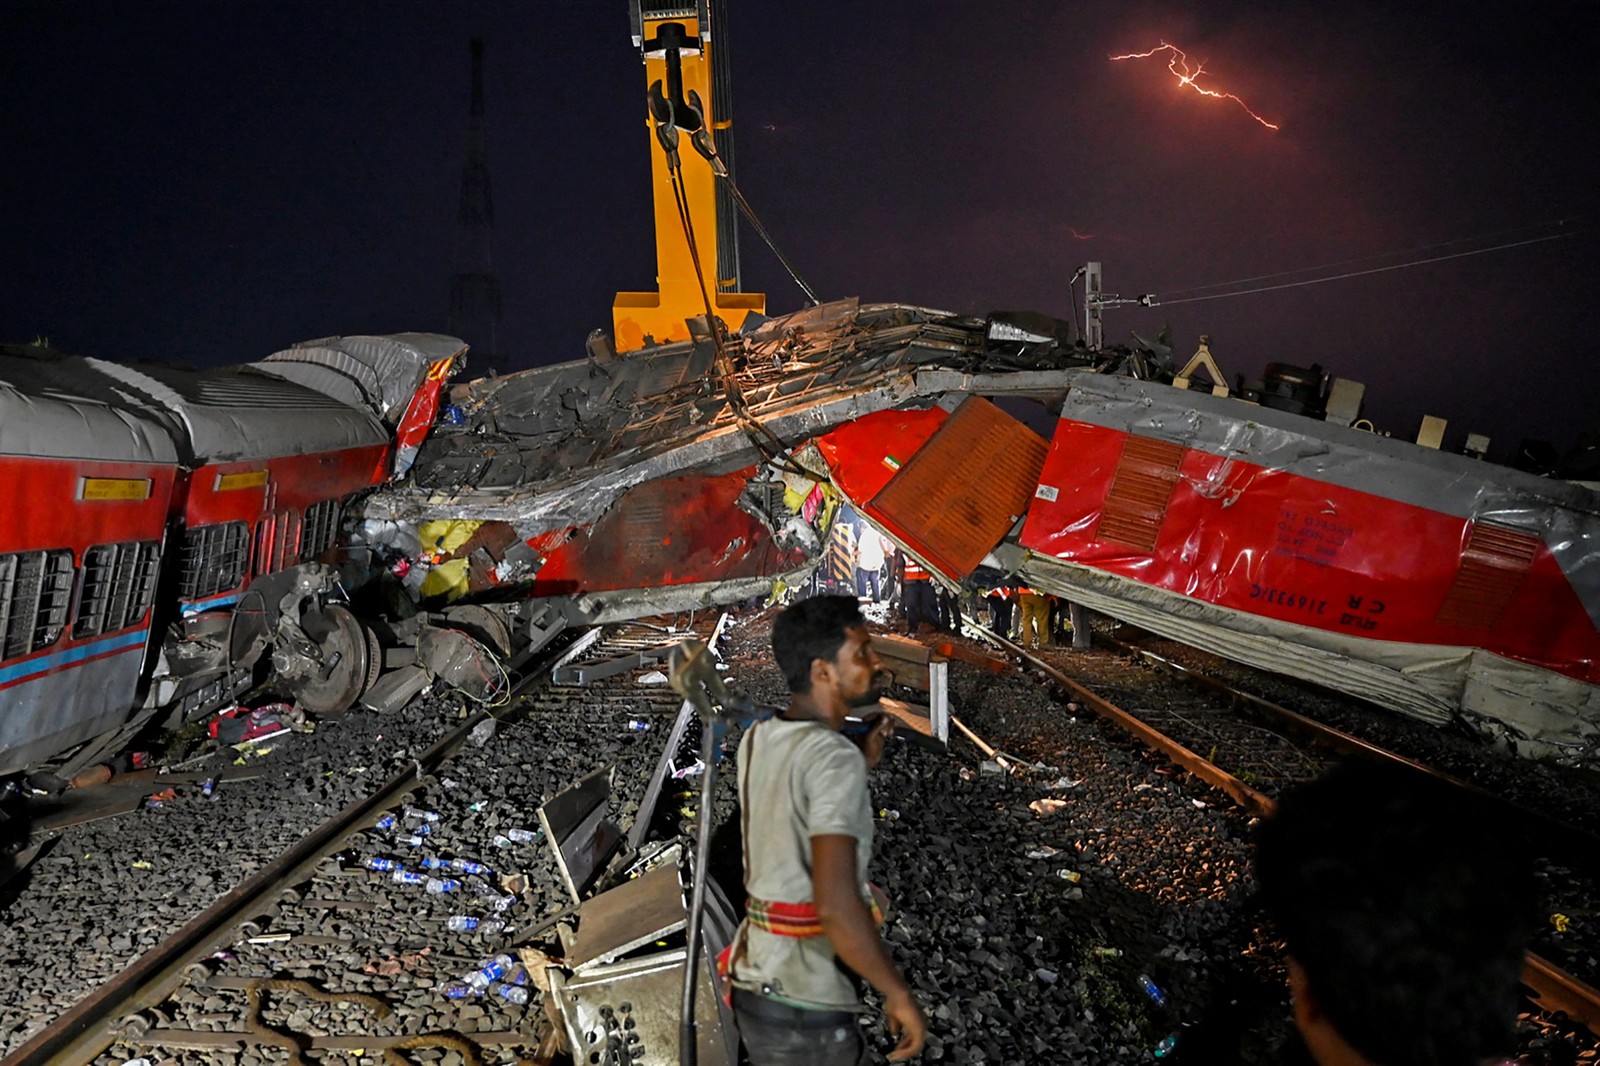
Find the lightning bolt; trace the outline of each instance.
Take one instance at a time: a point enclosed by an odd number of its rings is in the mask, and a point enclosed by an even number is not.
[[[1164,52],[1170,53],[1168,65],[1169,69],[1178,80],[1181,87],[1190,88],[1202,95],[1215,98],[1232,100],[1253,119],[1268,129],[1277,131],[1280,127],[1257,114],[1237,95],[1205,88],[1198,85],[1197,80],[1203,73],[1203,63],[1197,63],[1191,68],[1184,51],[1163,41],[1155,48],[1147,52],[1112,56],[1108,58],[1114,61],[1149,58]]]

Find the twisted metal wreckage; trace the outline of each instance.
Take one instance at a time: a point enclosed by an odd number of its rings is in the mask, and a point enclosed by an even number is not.
[[[491,603],[529,643],[542,643],[561,628],[738,601],[806,578],[817,563],[841,500],[953,588],[1014,576],[1031,586],[1238,661],[1307,679],[1438,725],[1454,721],[1529,754],[1584,761],[1600,753],[1600,566],[1600,496],[1584,485],[1547,479],[1236,398],[1175,388],[1147,352],[1090,351],[1064,342],[1070,326],[1034,314],[967,318],[914,307],[840,301],[772,320],[753,316],[742,335],[722,336],[694,320],[691,339],[616,356],[597,338],[587,359],[459,385],[450,394],[462,421],[434,430],[409,477],[367,498],[358,539],[405,557],[409,583],[424,600]],[[1048,441],[988,398],[1037,400],[1059,417]]]

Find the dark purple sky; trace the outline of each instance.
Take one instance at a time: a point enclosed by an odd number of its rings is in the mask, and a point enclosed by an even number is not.
[[[1198,286],[1340,262],[1333,274],[1549,235],[1567,218],[1567,239],[1278,292],[1107,313],[1108,340],[1171,326],[1180,357],[1206,332],[1225,371],[1258,375],[1266,362],[1313,363],[1368,383],[1368,415],[1398,436],[1411,436],[1424,412],[1493,436],[1498,455],[1529,434],[1566,444],[1595,423],[1600,381],[1588,312],[1600,287],[1594,243],[1600,182],[1589,159],[1596,128],[1593,21],[1571,4],[1220,4],[816,0],[803,6],[732,0],[731,38],[740,186],[819,292],[973,312],[1022,308],[1069,314],[1068,278],[1087,259],[1103,260],[1108,290],[1178,297]],[[502,341],[516,366],[580,358],[588,330],[609,325],[612,293],[653,285],[642,68],[628,38],[625,0],[537,3],[6,0],[0,11],[7,70],[0,112],[0,340],[46,336],[61,349],[108,358],[240,362],[317,335],[445,329],[459,177],[465,151],[469,37],[486,37],[489,163],[496,191],[496,260],[506,302]],[[1231,104],[1181,90],[1161,61],[1109,62],[1164,40],[1207,62],[1204,84],[1234,92],[1283,129],[1273,134]],[[798,308],[801,297],[769,254],[745,234],[746,288],[765,290],[775,313]]]

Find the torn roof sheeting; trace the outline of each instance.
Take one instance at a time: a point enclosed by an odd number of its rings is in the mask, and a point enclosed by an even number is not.
[[[368,516],[416,520],[439,516],[505,519],[526,535],[548,528],[593,522],[631,485],[695,468],[728,469],[762,459],[716,371],[716,350],[707,337],[605,359],[589,359],[470,383],[453,390],[452,401],[466,412],[465,426],[434,431],[409,482],[377,494],[367,505]],[[1061,354],[1046,368],[986,352],[984,321],[906,305],[861,305],[850,299],[769,320],[748,336],[729,338],[726,347],[749,418],[789,446],[851,419],[879,410],[929,402],[957,382],[976,387],[976,376],[1029,378],[1016,392],[1044,396],[1063,391],[1063,369],[1083,361]],[[949,371],[924,381],[924,370]]]
[[[365,409],[392,426],[400,420],[433,363],[461,355],[467,346],[457,338],[433,333],[404,333],[393,335],[332,337],[298,343],[252,365],[259,371],[286,379],[335,399],[348,406]]]

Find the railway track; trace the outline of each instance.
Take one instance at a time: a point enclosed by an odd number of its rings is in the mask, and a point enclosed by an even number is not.
[[[1179,686],[1151,686],[1146,678],[1115,678],[1102,669],[1088,671],[1096,680],[1069,677],[1062,663],[1085,663],[1081,656],[1047,659],[985,629],[983,637],[1063,689],[1077,705],[1105,718],[1257,816],[1272,812],[1278,794],[1297,783],[1313,778],[1339,759],[1358,758],[1388,763],[1505,804],[1517,824],[1525,829],[1536,852],[1546,912],[1552,915],[1587,914],[1600,894],[1600,838],[1558,817],[1492,796],[1477,786],[1214,677],[1157,652],[1114,638],[1096,637],[1123,656],[1135,658],[1182,682]],[[1586,936],[1553,943],[1553,928],[1541,932],[1528,959],[1523,978],[1532,1002],[1543,1012],[1561,1012],[1600,1034],[1599,943]],[[1580,975],[1569,972],[1551,960],[1552,948],[1579,963]]]
[[[572,784],[572,769],[543,754],[587,747],[596,767],[615,762],[615,799],[630,813],[639,809],[658,745],[642,741],[671,726],[682,701],[664,685],[637,685],[639,669],[664,658],[660,650],[691,635],[711,637],[709,621],[694,630],[637,624],[590,631],[557,660],[534,665],[505,706],[471,713],[378,787],[347,805],[15,1049],[4,1064],[119,1063],[153,1055],[165,1063],[322,1059],[329,1054],[388,1056],[421,1051],[462,1063],[537,1060],[547,1026],[521,1003],[521,986],[507,984],[459,1002],[441,994],[448,982],[474,971],[517,933],[544,923],[570,904],[551,868],[535,811],[550,794]],[[391,863],[451,886],[447,892],[399,882],[394,871],[368,868]],[[478,919],[477,931],[451,929],[453,920]],[[552,733],[578,743],[549,744]]]
[[[530,811],[592,767],[615,763],[614,804],[625,827],[658,783],[657,833],[682,832],[698,815],[687,782],[652,781],[663,749],[676,743],[676,768],[692,770],[694,736],[667,733],[680,702],[662,686],[640,685],[658,650],[686,634],[619,626],[543,670],[567,683],[526,689],[482,749],[468,740],[479,716],[462,716],[404,759],[389,759],[384,785],[344,804],[294,873],[288,865],[243,908],[186,933],[183,948],[162,962],[148,952],[130,968],[159,978],[118,1007],[102,992],[98,1018],[62,1015],[5,1063],[72,1062],[116,1066],[140,1056],[165,1066],[293,1061],[495,1063],[540,1061],[548,1056],[539,992],[525,1006],[491,995],[454,1001],[444,988],[511,941],[535,933],[572,903],[542,841],[499,849],[492,838],[530,825]],[[1237,1038],[1243,1051],[1227,1059],[1251,1066],[1271,1062],[1287,1031],[1280,976],[1237,890],[1248,878],[1247,818],[1098,727],[1072,718],[1032,675],[999,675],[957,661],[964,719],[1006,752],[1053,764],[1048,771],[995,774],[960,741],[947,752],[902,746],[873,779],[880,816],[874,877],[898,903],[889,943],[930,1012],[930,1058],[1008,1063],[1141,1061],[1168,1034],[1198,1045],[1212,984],[1239,996],[1237,965],[1261,977],[1254,993],[1268,1022]],[[759,614],[729,633],[732,684],[765,703],[783,699]],[[364,867],[366,859],[387,857],[405,861],[463,859],[493,867],[496,877],[457,873],[463,889],[434,895]],[[513,871],[529,881],[507,918],[516,932],[452,931],[450,917],[499,918],[485,891],[503,892],[498,876]],[[1137,991],[1142,973],[1166,987],[1171,1002],[1158,1010]],[[402,842],[425,823],[405,808],[438,814],[420,850]],[[1069,804],[1051,818],[1035,813],[1038,799],[1061,797]],[[628,721],[650,720],[649,730],[632,732]]]

